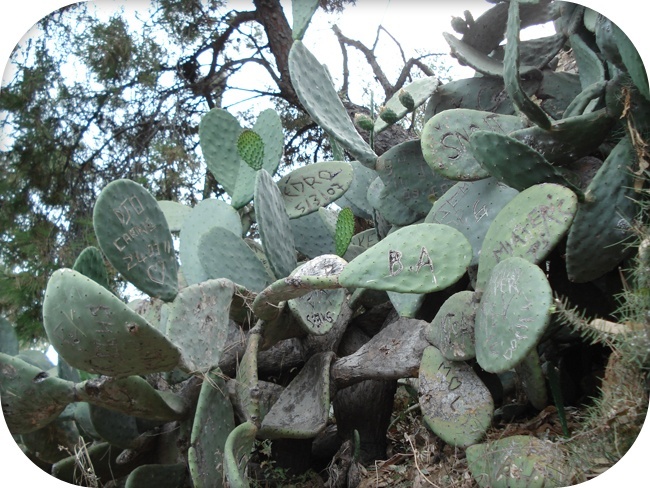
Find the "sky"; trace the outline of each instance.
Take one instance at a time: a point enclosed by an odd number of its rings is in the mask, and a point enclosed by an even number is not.
[[[415,48],[424,47],[430,52],[448,52],[448,47],[442,36],[442,32],[452,32],[450,21],[452,15],[461,16],[464,10],[470,10],[475,17],[491,6],[483,0],[358,0],[356,7],[348,9],[336,20],[343,33],[368,45],[372,44],[379,24],[383,25],[391,34],[399,40],[408,57],[415,54]],[[5,0],[0,17],[0,70],[3,71],[12,50],[38,20],[56,9],[74,2],[67,0],[25,0],[10,2]],[[608,17],[623,29],[638,49],[646,66],[650,66],[650,39],[647,35],[647,20],[640,7],[643,3],[636,0],[582,0],[577,2],[588,6]],[[16,486],[14,475],[20,470],[20,486],[66,487],[71,485],[56,482],[53,478],[37,469],[25,458],[11,438],[3,421],[0,421],[0,449],[2,453],[2,467],[0,471],[0,486]],[[618,485],[633,487],[647,485],[645,470],[645,466],[650,448],[650,427],[646,426],[637,442],[623,459],[606,473],[580,487],[587,488],[601,488]],[[314,19],[305,39],[307,45],[320,53],[330,53],[326,60],[319,55],[319,59],[330,67],[335,78],[339,77],[340,65],[340,49],[330,28],[331,18],[326,18],[320,11]],[[146,0],[129,0],[125,3],[129,9],[146,7]],[[473,71],[454,70],[453,76],[459,78],[472,75]],[[252,2],[232,1],[233,6],[245,6]],[[286,2],[285,10],[290,14],[290,3]]]

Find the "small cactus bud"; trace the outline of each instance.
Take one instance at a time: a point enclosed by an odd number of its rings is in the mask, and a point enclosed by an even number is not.
[[[413,111],[415,107],[415,103],[413,98],[411,94],[405,90],[401,89],[399,93],[398,98],[400,102],[409,112]]]
[[[451,21],[451,25],[454,30],[455,31],[460,34],[466,34],[469,30],[466,22],[465,19],[461,18],[462,17],[453,16]]]
[[[393,124],[399,120],[399,118],[396,113],[392,109],[384,107],[383,106],[380,110],[379,115],[382,120],[389,124]]]
[[[357,113],[354,117],[354,121],[361,129],[365,130],[372,131],[374,127],[374,123],[370,117],[364,114]]]

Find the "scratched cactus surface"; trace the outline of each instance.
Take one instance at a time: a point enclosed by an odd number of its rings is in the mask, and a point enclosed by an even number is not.
[[[632,44],[615,25],[588,9],[561,1],[496,3],[481,17],[453,18],[454,34],[444,34],[453,56],[482,75],[443,83],[431,76],[406,85],[370,117],[358,115],[354,120],[371,132],[389,131],[419,108],[425,119],[420,137],[397,145],[380,155],[356,130],[318,56],[302,40],[319,2],[294,2],[294,41],[288,64],[297,94],[309,115],[334,141],[336,160],[315,162],[281,175],[277,173],[283,143],[278,114],[262,111],[252,129],[243,129],[235,116],[220,108],[206,113],[199,127],[200,142],[208,169],[230,196],[224,200],[207,199],[192,208],[171,201],[157,202],[147,189],[127,179],[110,182],[96,200],[93,221],[99,247],[87,247],[73,266],[54,272],[45,291],[43,320],[49,341],[59,354],[58,369],[33,352],[20,351],[13,327],[3,317],[0,326],[0,390],[5,421],[25,451],[58,478],[74,483],[74,457],[52,448],[52,443],[73,446],[83,438],[97,473],[111,473],[127,486],[249,486],[255,441],[291,439],[304,449],[330,429],[347,423],[336,394],[352,391],[365,380],[419,378],[417,397],[424,425],[439,439],[466,452],[471,475],[480,486],[552,486],[573,481],[573,468],[560,444],[523,435],[487,441],[488,430],[515,407],[531,416],[558,401],[548,370],[569,374],[561,354],[579,342],[555,318],[553,300],[605,292],[634,251],[631,229],[637,217],[638,134],[647,133],[648,78]],[[109,277],[116,273],[149,297],[127,306],[111,289]],[[554,20],[557,33],[545,39],[519,41],[520,28]],[[363,317],[383,308],[392,311],[382,330],[360,329]],[[575,71],[556,72],[557,56],[573,48]],[[356,354],[345,348],[345,341],[356,334],[366,341]],[[358,446],[370,442],[365,431],[353,431]]]

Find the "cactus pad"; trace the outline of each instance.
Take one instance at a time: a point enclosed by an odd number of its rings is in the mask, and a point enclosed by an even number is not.
[[[147,294],[168,301],[172,301],[178,291],[177,266],[172,239],[165,217],[153,196],[142,186],[130,180],[123,179],[111,182],[101,192],[95,204],[93,215],[93,223],[99,244],[104,254],[115,268],[134,285]]]
[[[245,129],[240,134],[237,141],[237,149],[240,156],[251,168],[257,171],[262,168],[264,160],[264,143],[261,137],[251,129]]]
[[[500,373],[508,370],[521,363],[536,345],[550,322],[552,299],[552,291],[544,272],[537,266],[522,258],[512,257],[502,261],[494,267],[486,286],[476,313],[475,326],[476,359],[484,370],[495,373]]]
[[[489,391],[469,365],[463,362],[448,361],[437,348],[430,346],[424,350],[419,375],[419,400],[425,424],[438,436],[446,442],[455,446],[466,447],[479,441],[484,435],[491,423],[494,407],[492,398]]]
[[[82,251],[76,259],[72,269],[92,279],[110,291],[108,274],[101,251],[97,248],[93,246],[89,246]]]
[[[444,358],[448,360],[458,361],[471,359],[475,357],[474,323],[478,303],[473,292],[469,291],[461,291],[451,296],[442,304],[433,320],[427,328],[425,333],[428,341],[439,349]]]

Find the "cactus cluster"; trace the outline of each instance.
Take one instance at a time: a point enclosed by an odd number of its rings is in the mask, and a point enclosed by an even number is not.
[[[327,71],[301,40],[318,2],[294,2],[294,31],[289,67],[296,93],[311,117],[352,160],[319,161],[274,179],[282,154],[282,131],[277,113],[264,110],[252,129],[242,129],[234,115],[214,108],[200,121],[200,143],[207,166],[229,195],[229,202],[207,199],[191,209],[174,202],[159,202],[141,185],[124,179],[107,184],[96,201],[93,222],[100,249],[86,248],[72,268],[53,273],[44,294],[43,321],[49,342],[59,354],[58,369],[20,356],[11,326],[0,321],[0,391],[4,416],[12,433],[30,455],[52,464],[52,475],[74,483],[73,459],[30,448],[40,432],[65,446],[85,438],[96,473],[112,473],[130,486],[249,486],[247,465],[255,439],[313,440],[326,430],[334,398],[366,380],[419,379],[418,398],[425,425],[444,442],[466,449],[470,472],[480,486],[547,486],[571,481],[571,466],[558,446],[529,436],[514,436],[483,444],[512,372],[524,379],[523,397],[538,411],[549,404],[546,373],[563,331],[552,313],[558,273],[570,281],[605,288],[608,274],[630,255],[631,228],[636,217],[634,172],[639,166],[636,135],[647,130],[648,79],[629,39],[605,17],[589,23],[586,8],[565,2],[511,0],[507,8],[499,2],[480,18],[455,22],[463,36],[445,35],[454,56],[482,76],[441,84],[436,78],[419,79],[388,100],[370,131],[377,134],[423,105],[426,120],[420,139],[401,143],[380,156],[358,132],[339,99]],[[352,354],[339,346],[357,329],[355,318],[386,302],[397,312]],[[110,291],[104,261],[151,299],[128,305]],[[521,26],[554,21],[558,34],[540,40],[519,42]],[[572,47],[579,73],[560,73],[554,69],[558,52]],[[252,200],[259,239],[247,239],[250,222],[242,217]],[[51,435],[54,425],[73,440]],[[355,221],[371,227],[355,234]],[[181,239],[177,256],[174,235]],[[621,102],[629,118],[621,118]]]

